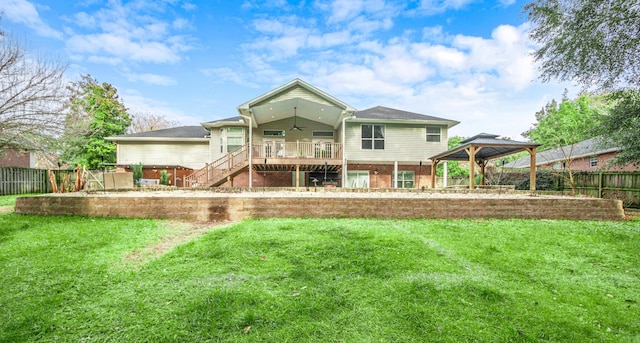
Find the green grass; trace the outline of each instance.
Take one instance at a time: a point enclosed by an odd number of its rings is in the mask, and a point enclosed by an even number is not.
[[[21,194],[17,195],[4,195],[0,196],[0,206],[15,206],[16,198],[26,196],[34,196],[43,195],[41,194]]]
[[[165,341],[240,342],[640,342],[640,222],[583,222],[536,220],[332,220],[296,219],[252,220],[211,230],[208,234],[172,249],[164,255],[134,263],[127,262],[126,256],[177,232],[163,221],[64,217],[43,217],[0,214],[0,341],[161,342]]]

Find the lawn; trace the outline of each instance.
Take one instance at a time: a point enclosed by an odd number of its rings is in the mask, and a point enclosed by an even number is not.
[[[640,341],[640,221],[612,222],[584,222],[537,220],[445,220],[287,219],[253,220],[217,227],[180,245],[180,236],[189,235],[186,224],[147,220],[23,216],[0,214],[0,341],[149,342],[177,341],[222,342],[621,342]]]

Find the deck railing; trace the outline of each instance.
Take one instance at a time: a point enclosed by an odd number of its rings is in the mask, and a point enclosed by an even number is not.
[[[252,154],[254,164],[266,159],[298,159],[337,160],[342,159],[342,145],[338,143],[326,142],[270,142],[272,143],[253,144]],[[185,187],[207,187],[223,182],[229,176],[237,172],[248,165],[249,155],[249,143],[225,155],[211,163],[207,163],[204,168],[200,169],[189,175],[185,176],[184,183]]]
[[[277,159],[342,159],[342,146],[340,143],[324,142],[269,142],[271,143],[254,144],[253,153],[253,158],[256,159],[272,158]]]

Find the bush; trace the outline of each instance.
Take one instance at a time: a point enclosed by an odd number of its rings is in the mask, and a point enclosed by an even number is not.
[[[169,177],[173,174],[168,173],[166,170],[162,170],[160,174],[160,184],[164,185],[168,185]]]
[[[133,177],[134,183],[135,185],[139,185],[141,180],[143,176],[143,165],[144,164],[140,163],[138,164],[134,164],[130,165],[130,167],[133,173]]]

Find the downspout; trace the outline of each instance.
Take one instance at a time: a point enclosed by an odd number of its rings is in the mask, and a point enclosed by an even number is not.
[[[241,114],[239,115],[243,118],[247,118],[249,121],[249,147],[248,151],[249,155],[249,188],[252,188],[252,157],[253,153],[252,148],[253,148],[252,141],[252,112],[250,111],[249,110],[250,116],[245,116]]]

